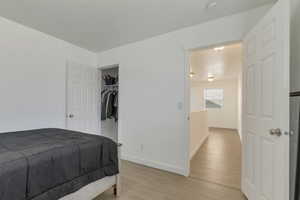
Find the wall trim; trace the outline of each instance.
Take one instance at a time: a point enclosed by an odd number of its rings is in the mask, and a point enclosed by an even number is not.
[[[216,127],[209,127],[208,126],[209,130],[214,129],[221,129],[231,131],[235,131],[239,132],[238,129],[234,128],[230,128]]]
[[[165,163],[143,159],[136,157],[128,155],[124,155],[123,153],[122,158],[122,160],[130,161],[131,162],[142,165],[144,166],[153,168],[165,171],[170,172],[181,175],[186,176],[186,170],[182,168],[178,168],[177,166],[170,165]]]
[[[195,147],[195,151],[194,149],[192,153],[191,151],[190,157],[190,161],[192,159],[199,150],[206,140],[207,140],[211,133],[208,131],[208,133],[201,141],[197,147],[196,149]]]

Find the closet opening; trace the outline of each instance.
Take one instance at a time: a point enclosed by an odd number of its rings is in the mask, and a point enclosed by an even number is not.
[[[118,143],[119,142],[118,138],[119,138],[118,133],[119,127],[118,129],[119,124],[118,119],[119,121],[119,65],[114,65],[112,66],[107,66],[99,68],[99,81],[101,93],[100,98],[100,113],[99,113],[101,121],[100,125],[101,135],[109,138]]]

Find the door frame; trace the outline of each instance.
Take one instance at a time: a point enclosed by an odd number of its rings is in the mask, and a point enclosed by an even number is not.
[[[115,64],[105,65],[97,66],[97,70],[99,71],[107,69],[116,68],[118,68],[118,82],[119,86],[118,107],[118,125],[117,129],[118,135],[117,137],[118,143],[122,143],[121,136],[121,126],[122,122],[121,117],[120,118],[122,112],[121,105],[122,99],[120,94],[121,88],[121,68],[119,63],[117,63]],[[101,125],[101,109],[98,109],[98,113],[100,117],[99,119],[100,121],[100,135],[101,133],[102,128]],[[99,108],[101,108],[101,101],[99,101],[98,104]],[[100,89],[101,87],[101,82],[99,85]],[[101,78],[100,76],[99,78]],[[100,96],[101,98],[101,95]]]
[[[185,159],[184,176],[188,177],[190,174],[190,120],[190,88],[191,88],[189,75],[190,73],[190,64],[189,60],[190,52],[197,49],[208,49],[217,46],[224,46],[236,43],[242,43],[242,38],[237,38],[232,40],[228,40],[224,39],[223,41],[215,42],[209,42],[206,44],[195,44],[190,46],[182,47],[182,49],[184,57],[184,88],[183,109],[183,116],[184,126],[185,150],[186,148],[185,155]],[[241,98],[244,98],[243,97],[243,93],[242,91]],[[242,107],[241,109],[241,113],[243,113]],[[243,70],[242,68],[241,71]],[[241,100],[242,103],[242,99]]]

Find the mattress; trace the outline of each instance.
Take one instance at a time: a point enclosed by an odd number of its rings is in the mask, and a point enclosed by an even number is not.
[[[71,131],[60,129],[41,129],[35,130],[6,133],[0,134],[0,200],[56,200],[64,196],[74,192],[87,185],[108,176],[112,176],[119,173],[117,144],[110,139],[101,136],[91,135],[79,132]]]

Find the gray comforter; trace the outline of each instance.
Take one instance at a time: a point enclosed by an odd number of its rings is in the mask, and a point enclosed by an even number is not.
[[[59,129],[41,129],[36,130],[6,133],[0,134],[0,200],[56,200],[79,189],[84,186],[90,183],[108,176],[117,175],[118,169],[117,144],[108,138],[71,131]]]

